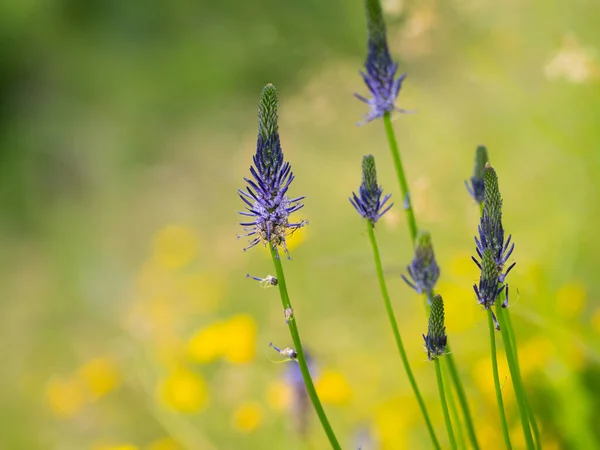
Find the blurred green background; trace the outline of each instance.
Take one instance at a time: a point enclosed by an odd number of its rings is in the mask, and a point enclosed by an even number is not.
[[[243,207],[235,191],[242,186],[255,150],[257,96],[268,81],[278,86],[281,101],[280,126],[284,151],[297,177],[290,194],[308,196],[300,216],[311,223],[291,240],[292,260],[284,265],[303,341],[313,356],[319,389],[332,423],[345,448],[382,449],[429,448],[427,435],[395,349],[378,291],[364,225],[346,198],[359,187],[361,155],[372,152],[378,159],[380,182],[397,203],[377,229],[393,300],[409,355],[441,437],[444,433],[433,372],[421,345],[427,322],[421,301],[399,278],[412,254],[382,123],[356,127],[366,107],[351,95],[366,92],[358,73],[366,54],[363,9],[361,0],[145,1],[10,0],[0,3],[0,162],[1,292],[0,449],[172,450],[177,449],[325,449],[328,445],[311,411],[305,436],[297,431],[303,413],[286,374],[290,369],[267,344],[291,345],[277,292],[243,278],[247,272],[264,277],[273,270],[267,252],[260,247],[244,254],[236,212]],[[470,259],[479,212],[462,184],[471,175],[475,146],[487,144],[503,192],[505,229],[514,236],[516,269],[511,273],[512,311],[519,342],[523,377],[548,449],[591,449],[600,447],[600,299],[598,222],[600,218],[600,54],[600,2],[589,0],[571,2],[463,0],[450,2],[383,0],[392,54],[408,74],[398,105],[419,113],[396,117],[395,126],[421,227],[431,230],[442,274],[438,288],[447,302],[447,326],[483,449],[502,448],[488,350],[486,318],[471,292],[479,273]],[[509,379],[503,388],[515,448],[524,448]],[[501,378],[508,379],[507,365],[501,359]]]

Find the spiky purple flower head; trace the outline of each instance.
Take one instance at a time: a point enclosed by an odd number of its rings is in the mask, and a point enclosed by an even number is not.
[[[484,200],[484,169],[487,162],[488,164],[488,156],[486,146],[477,146],[473,175],[470,179],[470,184],[465,180],[465,185],[469,193],[477,203],[481,204]]]
[[[377,178],[375,160],[373,155],[367,155],[363,157],[362,166],[362,183],[359,188],[359,195],[353,192],[352,196],[349,200],[362,217],[370,221],[373,226],[394,204],[386,205],[392,194],[387,194],[382,198],[383,188],[377,184]]]
[[[428,334],[423,336],[425,343],[425,348],[428,354],[428,358],[432,360],[444,355],[446,353],[447,339],[445,324],[444,306],[442,297],[437,293],[432,299],[428,327]]]
[[[510,270],[514,267],[516,263],[511,264],[504,272],[505,263],[507,263],[514,249],[514,243],[511,243],[511,235],[505,241],[504,237],[505,235],[502,222],[502,200],[499,189],[497,174],[490,164],[486,163],[483,176],[484,182],[484,204],[483,211],[478,228],[479,238],[475,237],[476,249],[479,258],[483,258],[483,254],[486,249],[490,249],[492,253],[496,267],[499,283],[503,283]],[[483,266],[476,258],[472,258],[481,270]]]
[[[357,98],[370,106],[370,110],[361,124],[369,122],[379,117],[383,117],[386,112],[390,113],[394,111],[408,112],[394,106],[406,74],[402,74],[396,79],[398,64],[393,62],[389,53],[385,25],[380,0],[365,0],[366,14],[367,18],[368,52],[365,64],[365,71],[360,72],[371,94],[371,98],[366,98],[358,94],[354,94]]]
[[[246,205],[245,210],[239,214],[252,218],[251,221],[241,223],[246,234],[238,237],[250,237],[249,244],[244,251],[260,243],[271,245],[276,251],[280,246],[287,254],[286,240],[293,232],[308,223],[304,220],[293,224],[289,220],[289,215],[305,206],[301,202],[305,197],[289,198],[286,194],[294,177],[289,163],[284,161],[278,130],[277,113],[279,104],[276,89],[272,84],[267,84],[263,89],[259,103],[258,114],[258,136],[256,153],[253,158],[254,166],[249,167],[252,178],[243,178],[248,185],[245,190],[238,190],[239,195]]]
[[[412,281],[411,281],[403,274],[400,275],[406,283],[419,294],[427,293],[428,303],[431,304],[432,298],[432,293],[436,283],[440,275],[440,270],[436,260],[432,244],[430,233],[421,229],[418,234],[416,239],[414,256],[411,264],[407,266],[407,271]]]

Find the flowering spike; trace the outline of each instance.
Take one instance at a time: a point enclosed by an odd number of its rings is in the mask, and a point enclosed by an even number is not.
[[[488,162],[485,166],[483,173],[484,185],[484,213],[490,220],[492,228],[496,228],[499,224],[501,227],[502,215],[502,200],[499,189],[497,175],[495,171]]]
[[[395,102],[406,74],[396,78],[397,64],[392,61],[387,44],[386,29],[380,0],[366,0],[365,3],[367,20],[368,52],[365,64],[365,72],[360,72],[373,98],[368,99],[360,95],[354,94],[358,99],[368,104],[371,108],[370,112],[365,116],[365,123],[382,116],[387,112],[399,111],[400,112],[407,112],[396,107]]]
[[[476,150],[475,162],[473,174],[470,180],[470,184],[464,181],[471,196],[475,199],[477,203],[482,203],[484,200],[484,169],[488,161],[488,156],[486,146],[478,146]]]
[[[478,301],[485,309],[489,309],[494,305],[497,298],[504,288],[503,284],[499,283],[499,277],[497,267],[492,249],[487,248],[483,251],[481,265],[481,272],[479,286],[475,285],[474,288]]]
[[[432,360],[445,354],[447,339],[445,325],[444,311],[443,298],[437,293],[432,300],[428,326],[428,332],[427,336],[423,335],[425,342],[425,347],[427,351],[429,360]]]
[[[401,276],[407,284],[419,294],[426,293],[430,303],[431,301],[431,294],[440,275],[440,270],[435,257],[430,233],[421,229],[417,236],[414,257],[411,263],[407,268],[407,272],[412,280],[412,283],[403,273]]]
[[[373,226],[394,204],[386,204],[391,196],[389,193],[382,198],[383,189],[377,183],[377,178],[375,160],[372,155],[367,155],[363,157],[362,168],[362,183],[359,189],[359,195],[353,192],[352,196],[349,200],[362,217],[370,221]]]
[[[275,249],[282,247],[287,254],[286,240],[293,232],[308,222],[302,221],[295,223],[289,223],[290,214],[302,208],[301,200],[305,197],[299,197],[290,199],[286,194],[294,177],[289,163],[284,161],[278,130],[277,117],[278,101],[276,89],[273,85],[267,84],[263,89],[259,103],[258,114],[258,133],[256,153],[253,158],[254,166],[250,167],[251,178],[244,179],[248,185],[246,190],[238,190],[239,196],[245,204],[246,211],[239,213],[250,218],[250,221],[241,223],[245,232],[242,236],[250,238],[249,245],[244,251],[260,243],[269,244]]]

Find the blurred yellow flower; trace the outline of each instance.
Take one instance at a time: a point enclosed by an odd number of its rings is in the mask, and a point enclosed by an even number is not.
[[[216,322],[200,330],[192,336],[188,345],[188,351],[191,359],[196,362],[201,363],[210,363],[222,355],[226,361],[235,364],[241,364],[251,362],[255,356],[256,346],[256,335],[257,333],[256,324],[250,315],[240,314],[232,317],[226,321],[222,321]]]
[[[232,317],[225,323],[223,356],[229,363],[239,364],[248,363],[254,359],[256,348],[256,342],[257,328],[252,316],[241,314]]]
[[[70,378],[68,379],[56,379],[49,381],[46,387],[45,394],[50,407],[56,416],[68,417],[72,416],[79,412],[85,403],[85,388],[78,378]]]
[[[549,360],[556,351],[554,343],[546,337],[540,335],[533,337],[527,341],[519,345],[518,351],[519,365],[522,376],[526,376],[536,370],[544,371]]]
[[[226,281],[225,278],[217,273],[198,272],[190,275],[184,276],[181,280],[181,290],[183,294],[189,301],[193,310],[199,313],[210,313],[215,311],[222,299]]]
[[[473,378],[476,384],[489,403],[495,403],[496,399],[491,356],[486,356],[479,360],[473,367]],[[498,332],[496,341],[497,347],[497,360],[500,385],[504,387],[502,391],[505,405],[514,399],[512,395],[512,391],[506,386],[511,386],[511,380],[508,365],[503,353],[499,345],[500,340]]]
[[[135,445],[131,444],[106,445],[102,444],[103,445],[95,445],[92,450],[139,450],[139,447]]]
[[[223,354],[225,339],[226,328],[224,322],[217,321],[202,329],[195,333],[190,340],[188,346],[189,355],[193,361],[200,363],[208,363],[213,361]]]
[[[206,406],[208,399],[208,392],[204,380],[198,375],[186,369],[175,369],[158,387],[158,396],[164,405],[174,410],[186,413],[198,412]]]
[[[250,402],[241,405],[234,413],[233,418],[233,427],[240,432],[250,432],[256,429],[260,424],[262,420],[262,409],[261,405],[255,402]]]
[[[474,279],[478,278],[479,274],[479,270],[472,260],[471,255],[468,251],[460,251],[455,254],[450,261],[448,265],[449,272],[452,276],[469,278],[470,279]]]
[[[121,377],[117,368],[114,362],[108,358],[104,357],[91,360],[84,365],[78,370],[77,375],[87,389],[89,397],[93,399],[101,397],[117,388],[121,382]]]
[[[316,388],[320,398],[323,403],[338,404],[343,404],[348,402],[351,397],[352,393],[349,383],[341,373],[330,370],[325,370],[318,378],[316,382]]]
[[[193,260],[197,255],[199,242],[194,231],[187,227],[175,225],[169,225],[159,231],[156,235],[154,241],[154,258],[158,265],[166,269],[178,269],[184,266]]]
[[[443,295],[445,312],[446,325],[449,332],[458,332],[467,330],[472,328],[478,323],[485,323],[486,319],[484,311],[477,307],[477,303],[473,290],[469,288],[467,283],[461,284],[443,282],[439,282],[436,290]]]
[[[266,396],[268,405],[274,410],[281,411],[285,410],[291,403],[292,399],[292,394],[290,386],[282,380],[274,380],[268,387]]]
[[[587,291],[586,286],[579,282],[572,282],[565,285],[559,289],[556,295],[557,308],[559,313],[566,318],[575,318],[580,314],[585,306],[587,295]]]
[[[413,421],[415,408],[419,408],[414,400],[401,397],[394,397],[386,401],[378,407],[375,413],[375,423],[376,433],[379,437],[383,449],[388,449],[401,450],[408,449],[408,441],[407,430]]]
[[[166,437],[155,441],[146,446],[144,450],[181,450],[182,448],[175,440],[169,437]]]

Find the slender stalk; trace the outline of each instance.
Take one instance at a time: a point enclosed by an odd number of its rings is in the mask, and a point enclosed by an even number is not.
[[[385,128],[400,187],[405,203],[405,210],[411,238],[412,245],[415,245],[418,227],[410,199],[409,189],[403,167],[395,134],[392,126],[390,113],[386,113],[383,118]],[[449,352],[446,357],[448,362],[447,367],[450,373],[451,380],[455,387],[460,405],[465,419],[465,424],[472,446],[475,450],[479,450],[479,447],[476,436],[471,415],[463,386],[452,356]],[[451,351],[447,345],[448,352]]]
[[[383,119],[390,148],[401,190],[408,224],[412,241],[414,246],[417,235],[417,225],[411,202],[409,190],[400,155],[399,150],[394,131],[392,126],[390,113],[386,112]]]
[[[449,382],[449,377],[448,370],[443,370],[447,368],[442,367],[442,373],[444,385],[448,387],[446,391],[449,408],[450,413],[452,422],[456,425],[455,426],[458,450],[464,450],[467,448],[465,438],[463,432],[462,425],[456,404],[454,394]]]
[[[499,377],[496,351],[495,332],[495,327],[492,315],[492,311],[488,309],[487,311],[488,315],[488,324],[490,335],[491,355],[493,372],[494,382],[499,413],[502,432],[507,449],[512,449],[504,408],[502,393]]]
[[[510,314],[508,307],[505,311],[505,315],[508,332],[510,340],[514,354],[516,366],[520,373],[519,359],[518,354],[518,348]],[[535,446],[537,450],[541,450],[541,444],[539,430],[536,420],[525,392],[525,407],[526,407],[529,420],[534,436]]]
[[[292,317],[288,322],[290,333],[294,344],[294,348],[297,354],[297,359],[303,378],[306,388],[307,393],[311,401],[331,445],[334,450],[341,450],[340,445],[330,424],[318,396],[313,382],[311,377],[295,319]],[[277,250],[270,246],[271,253],[277,276],[280,294],[284,310],[292,307],[287,290],[283,269]]]
[[[384,276],[378,247],[374,232],[373,226],[370,221],[367,221],[367,228],[373,252],[377,275],[386,310],[397,346],[402,361],[408,378],[422,413],[433,444],[434,448],[439,449],[441,448],[438,441],[432,424],[430,419],[423,399],[411,369],[400,334],[389,296]]]
[[[446,401],[440,365],[439,358],[435,358],[434,361],[435,368],[437,381],[440,397],[443,412],[445,423],[447,430],[451,448],[452,450],[456,450],[457,448],[452,426]]]
[[[508,326],[505,319],[504,310],[501,305],[500,298],[496,303],[496,315],[499,323],[506,356],[512,380],[513,387],[518,404],[521,422],[528,450],[534,449],[533,439],[529,425],[529,419],[525,402],[525,397],[519,370],[515,362],[513,349],[508,332]]]

